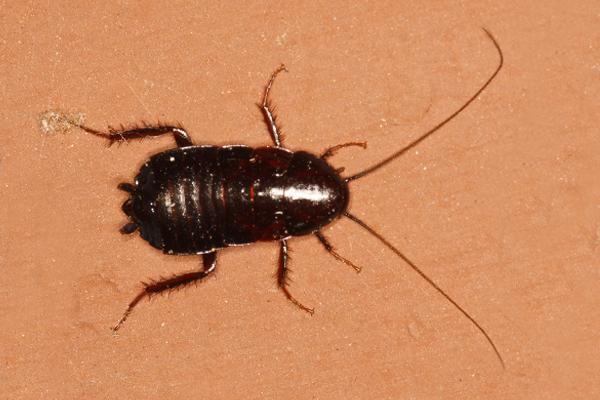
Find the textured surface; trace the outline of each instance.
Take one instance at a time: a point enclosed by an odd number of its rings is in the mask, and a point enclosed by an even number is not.
[[[520,6],[518,2],[376,2],[350,5],[337,1],[284,6],[247,2],[243,5],[121,2],[77,5],[73,2],[2,3],[0,15],[0,199],[0,393],[6,399],[171,399],[192,398],[253,399],[476,398],[497,399],[598,398],[600,361],[600,194],[599,175],[600,21],[597,1],[539,2]],[[456,299],[488,330],[508,364],[504,373],[488,346],[470,324],[396,257],[351,223],[343,220],[325,232],[340,252],[365,268],[360,275],[332,259],[313,237],[291,241],[294,294],[316,310],[313,318],[297,310],[277,291],[274,279],[278,247],[268,242],[222,252],[215,278],[170,296],[141,304],[116,338],[109,331],[144,279],[198,268],[199,258],[166,256],[135,235],[124,237],[117,230],[126,220],[119,207],[127,195],[115,189],[118,182],[130,181],[149,154],[174,146],[170,137],[108,148],[98,139],[78,131],[49,134],[40,129],[38,116],[59,109],[96,127],[149,121],[182,122],[197,143],[263,145],[271,141],[256,104],[270,73],[283,61],[291,72],[280,76],[272,91],[289,148],[317,152],[340,142],[367,140],[369,149],[344,149],[332,162],[352,173],[384,157],[452,112],[493,71],[497,58],[480,26],[492,30],[505,53],[506,65],[496,81],[462,116],[385,170],[353,183],[350,209],[384,234]]]

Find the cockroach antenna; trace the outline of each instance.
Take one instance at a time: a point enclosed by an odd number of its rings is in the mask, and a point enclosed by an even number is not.
[[[502,68],[504,61],[503,53],[499,45],[491,33],[487,29],[482,28],[494,45],[497,50],[499,57],[499,62],[494,72],[475,94],[470,97],[463,105],[441,122],[425,133],[388,157],[368,168],[367,169],[343,179],[348,183],[363,178],[387,165],[418,145],[460,114],[464,110],[483,92],[494,79]],[[367,224],[346,210],[343,215],[357,224],[376,238],[403,260],[418,274],[467,318],[483,335],[492,348],[504,369],[505,369],[505,363],[498,349],[486,331],[481,325],[429,277],[399,250]]]

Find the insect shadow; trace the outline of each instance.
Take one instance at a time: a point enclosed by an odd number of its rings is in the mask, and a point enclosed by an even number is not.
[[[482,326],[440,287],[388,240],[348,210],[350,184],[386,166],[429,137],[467,108],[488,86],[503,66],[503,53],[491,33],[483,29],[497,50],[499,57],[498,65],[486,82],[459,108],[424,134],[384,159],[358,173],[345,177],[340,175],[343,170],[332,167],[327,160],[339,150],[351,146],[367,147],[364,142],[350,142],[331,147],[320,155],[285,149],[269,95],[277,74],[286,70],[284,64],[274,71],[266,85],[260,106],[274,146],[253,148],[241,145],[216,146],[208,145],[195,145],[183,127],[163,124],[137,126],[103,131],[73,122],[76,126],[89,133],[108,140],[110,145],[116,142],[172,134],[178,147],[154,155],[142,166],[133,183],[122,183],[117,187],[131,195],[121,206],[129,221],[119,230],[125,235],[137,232],[154,247],[168,254],[187,255],[200,255],[203,261],[201,269],[143,283],[143,288],[134,298],[112,330],[116,332],[141,300],[159,293],[178,289],[201,280],[215,271],[218,250],[228,247],[249,244],[259,241],[277,241],[279,245],[277,284],[286,297],[300,309],[311,314],[315,311],[294,298],[288,287],[288,241],[293,236],[314,235],[332,257],[359,272],[361,268],[338,253],[321,231],[323,227],[342,217],[349,219],[368,232],[399,257],[470,321],[485,338],[504,368],[505,364],[495,344]]]

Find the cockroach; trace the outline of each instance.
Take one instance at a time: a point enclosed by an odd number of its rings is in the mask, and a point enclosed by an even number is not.
[[[380,169],[415,147],[453,119],[473,102],[488,87],[503,66],[503,55],[500,47],[490,32],[483,29],[497,50],[500,59],[496,69],[483,85],[458,109],[427,132],[381,161],[355,174],[345,177],[327,162],[339,149],[351,146],[367,147],[365,142],[350,142],[331,147],[319,155],[304,151],[292,151],[284,147],[270,98],[270,91],[277,75],[286,69],[283,64],[273,72],[264,90],[262,102],[258,104],[262,112],[274,146],[253,148],[242,145],[215,146],[211,145],[195,145],[185,129],[179,125],[155,124],[102,131],[77,123],[78,127],[90,134],[108,139],[109,145],[118,142],[172,134],[178,147],[154,155],[142,166],[133,183],[121,183],[117,187],[131,195],[121,206],[129,221],[119,231],[125,235],[137,232],[154,247],[168,254],[185,255],[202,255],[203,269],[148,282],[129,304],[121,318],[112,329],[116,332],[141,300],[162,292],[175,290],[203,279],[215,271],[218,251],[227,247],[250,244],[259,241],[278,241],[279,247],[277,285],[289,300],[301,310],[313,314],[314,310],[295,299],[288,288],[288,240],[294,236],[313,235],[333,257],[359,272],[361,268],[338,253],[321,231],[323,227],[344,216],[368,232],[399,257],[464,315],[484,336],[504,368],[504,362],[497,347],[484,329],[437,284],[390,242],[347,209],[350,195],[349,184]]]

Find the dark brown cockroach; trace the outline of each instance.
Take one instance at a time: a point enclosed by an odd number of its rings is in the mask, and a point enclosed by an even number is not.
[[[312,314],[313,310],[295,299],[288,289],[288,241],[291,237],[313,234],[333,257],[360,272],[359,267],[336,252],[321,231],[324,226],[344,216],[359,225],[397,255],[461,312],[483,334],[504,367],[502,357],[486,331],[459,305],[400,251],[372,228],[348,211],[349,191],[348,184],[370,174],[388,164],[416,146],[454,118],[478,97],[497,75],[503,64],[503,56],[499,46],[491,34],[483,29],[498,51],[499,63],[495,71],[473,96],[447,118],[409,144],[378,163],[358,173],[344,178],[326,160],[341,148],[351,146],[366,147],[365,143],[354,142],[333,146],[319,156],[303,151],[291,151],[283,147],[281,134],[276,122],[269,96],[275,77],[286,68],[282,64],[272,75],[266,86],[260,106],[275,146],[253,148],[241,145],[220,146],[194,145],[187,132],[181,126],[157,125],[146,125],[129,129],[111,129],[105,132],[79,124],[80,128],[89,133],[109,140],[109,143],[172,133],[178,148],[155,154],[141,168],[133,184],[123,183],[117,186],[131,195],[121,207],[130,221],[120,229],[122,234],[130,234],[136,231],[154,247],[168,254],[188,255],[193,254],[202,255],[203,269],[145,283],[140,293],[131,301],[122,317],[112,329],[117,331],[140,300],[158,293],[176,289],[205,278],[215,270],[218,250],[228,247],[252,243],[258,241],[278,241],[280,248],[277,281],[279,287],[290,301],[304,311]]]

